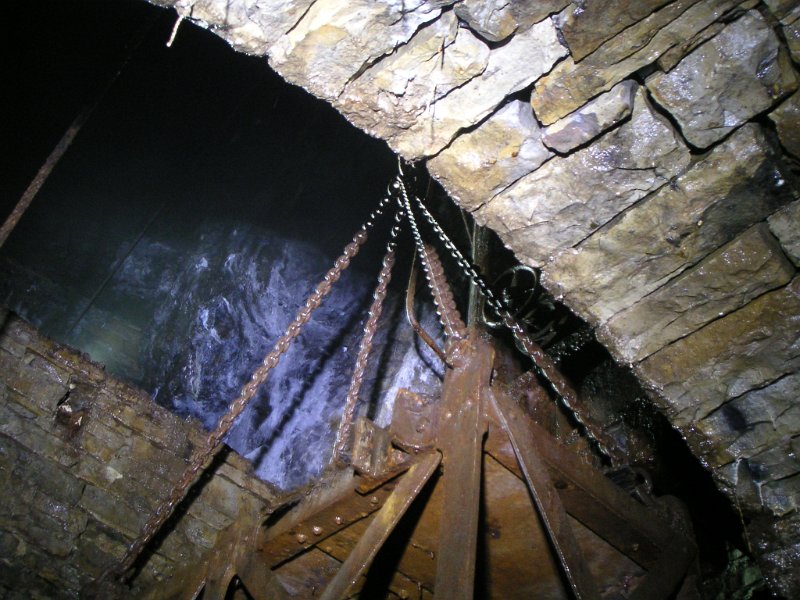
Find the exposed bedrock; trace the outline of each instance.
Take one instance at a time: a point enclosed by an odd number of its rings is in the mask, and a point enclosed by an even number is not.
[[[657,102],[674,116],[687,140],[697,147],[706,148],[749,119],[773,105],[775,101],[797,88],[797,77],[791,65],[786,51],[771,28],[757,11],[750,11],[746,15],[727,26],[716,36],[695,50],[668,73],[658,73],[648,80],[647,85]]]
[[[800,45],[800,9],[794,0],[694,0],[509,2],[492,0],[437,1],[247,0],[159,0],[192,20],[213,29],[240,50],[269,57],[270,64],[288,80],[331,102],[354,124],[386,142],[407,160],[427,159],[431,172],[461,205],[495,230],[522,261],[542,269],[547,287],[593,325],[619,362],[629,363],[732,501],[751,518],[747,536],[775,592],[800,597],[800,523],[796,453],[800,424],[795,417],[798,359],[798,265],[800,257],[797,161],[800,157],[797,64]]]

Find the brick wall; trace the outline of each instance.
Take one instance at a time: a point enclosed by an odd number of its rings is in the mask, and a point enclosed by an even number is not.
[[[202,441],[204,433],[198,423],[183,421],[153,403],[146,394],[112,377],[77,352],[47,340],[17,316],[2,314],[0,336],[0,596],[6,598],[77,598],[81,588],[118,557],[180,474],[194,445]],[[218,534],[243,511],[266,511],[276,499],[271,487],[249,475],[250,464],[237,454],[228,451],[202,483],[202,488],[145,564],[132,585],[139,588],[172,573],[176,565],[198,560],[214,544]]]

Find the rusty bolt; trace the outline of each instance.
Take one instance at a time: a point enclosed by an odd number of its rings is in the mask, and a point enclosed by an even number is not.
[[[307,537],[305,534],[299,533],[296,536],[298,543],[302,544],[306,542],[307,541]]]
[[[323,532],[323,528],[319,526],[313,526],[312,528],[312,532],[317,536],[321,535]]]
[[[341,516],[335,516],[334,521],[336,525],[341,525],[343,522],[343,520]]]

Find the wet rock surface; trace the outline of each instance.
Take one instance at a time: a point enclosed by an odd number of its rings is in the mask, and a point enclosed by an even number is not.
[[[787,152],[800,160],[800,92],[796,92],[773,110],[768,116],[775,125],[782,145]]]
[[[667,74],[656,74],[646,82],[655,100],[672,114],[679,123],[683,134],[690,143],[699,148],[706,148],[755,115],[770,107],[779,98],[797,88],[797,76],[772,29],[758,12],[752,11],[724,28],[718,35],[695,50]]]
[[[594,0],[588,2],[416,1],[267,0],[157,0],[160,5],[174,5],[184,17],[219,34],[241,51],[266,55],[287,78],[331,102],[351,120],[409,158],[436,156],[430,168],[464,206],[482,213],[502,198],[494,224],[517,255],[542,266],[547,285],[593,323],[607,322],[607,340],[619,360],[647,360],[654,389],[667,382],[663,404],[693,402],[700,414],[715,407],[702,427],[688,424],[688,408],[674,417],[696,453],[715,465],[715,479],[737,507],[744,507],[751,550],[758,556],[773,589],[791,598],[800,596],[800,520],[797,516],[797,432],[792,409],[758,422],[755,405],[736,404],[759,386],[781,399],[779,364],[792,364],[795,348],[782,337],[781,322],[793,318],[763,304],[791,273],[770,235],[775,235],[788,258],[798,261],[797,185],[779,155],[784,152],[797,158],[796,96],[790,98],[800,54],[800,9],[795,0],[649,0],[637,3]],[[654,142],[671,125],[651,117],[653,138],[645,128],[631,136],[626,107],[604,120],[589,103],[626,80],[647,81],[658,107],[682,128],[693,150],[690,166],[684,147],[676,155]],[[174,322],[195,318],[206,336],[238,330],[249,319],[206,297]],[[86,339],[141,340],[144,335],[111,313],[95,309],[93,331],[83,328]],[[204,386],[204,371],[189,360],[172,362],[186,386]],[[292,423],[292,412],[268,404],[244,429],[266,439],[260,425],[278,412]],[[721,323],[741,337],[728,342],[760,371],[755,374],[704,332],[726,339]],[[654,359],[679,346],[695,361],[675,355],[677,375]],[[533,119],[552,127],[550,144],[563,156],[548,157]],[[190,343],[196,361],[215,367],[199,337]],[[308,461],[302,451],[285,450],[268,460]],[[59,288],[39,282],[38,291],[58,304]],[[64,553],[67,538],[56,536],[47,551]],[[308,410],[323,420],[333,414],[318,406]],[[117,366],[135,370],[135,362],[118,357]],[[645,161],[651,157],[668,165],[659,171]],[[521,109],[533,85],[530,101],[535,115]],[[315,446],[325,437],[313,431],[306,435]],[[331,372],[317,379],[332,382],[344,376]],[[784,411],[779,398],[765,410]],[[681,388],[687,376],[693,382],[691,393]],[[307,433],[291,427],[283,429],[300,438]],[[14,547],[14,540],[0,539],[0,547]],[[764,135],[752,121],[776,132]],[[236,360],[235,352],[221,348],[227,359]],[[22,274],[20,290],[32,282]],[[732,439],[725,426],[742,434]],[[275,393],[295,393],[292,385]],[[734,408],[746,415],[743,426]],[[389,362],[404,365],[404,355]]]
[[[766,225],[762,223],[744,233],[668,283],[630,307],[618,313],[598,329],[598,339],[626,361],[637,362],[675,340],[693,332],[711,321],[743,306],[760,294],[790,282],[795,271]]]
[[[564,158],[553,158],[531,174],[526,176],[475,212],[477,219],[495,230],[507,244],[517,249],[518,256],[534,266],[542,265],[556,252],[577,243],[626,208],[679,173],[689,163],[689,156],[667,122],[653,111],[643,92],[636,95],[634,111],[630,121],[602,138],[595,144]]]
[[[546,270],[545,283],[555,295],[564,295],[570,306],[592,322],[603,322],[659,287],[743,231],[794,199],[795,194],[788,169],[784,167],[761,129],[753,124],[743,127],[682,175],[624,214],[617,220],[585,240],[573,251],[563,252]]]
[[[460,28],[452,10],[413,37],[401,53],[393,54],[369,69],[347,87],[338,101],[338,105],[352,123],[377,137],[390,137],[415,125],[431,104],[478,76],[486,69],[489,58],[489,48],[465,28]]]
[[[761,296],[743,308],[666,347],[641,363],[637,369],[644,381],[657,388],[664,403],[664,409],[673,424],[680,428],[687,428],[708,415],[729,399],[770,383],[783,376],[795,372],[800,366],[800,279],[795,279],[786,287]]]
[[[545,0],[538,2],[509,2],[505,0],[464,0],[455,6],[455,14],[471,29],[483,38],[489,41],[498,42],[504,40],[517,31],[522,31],[565,7],[569,0]]]
[[[319,0],[313,3],[301,21],[288,34],[283,36],[269,50],[270,65],[290,82],[298,83],[319,97],[332,100],[339,96],[347,83],[363,69],[398,46],[407,42],[423,24],[433,21],[440,15],[441,7],[452,4],[452,0],[427,0],[376,2],[369,0],[358,0],[344,4],[335,0]]]
[[[612,38],[627,27],[639,21],[670,2],[667,0],[645,0],[634,2],[611,0],[595,0],[595,1],[571,5],[560,20],[560,27],[569,47],[574,60],[579,61],[597,48],[604,42]]]
[[[748,392],[725,403],[697,423],[697,428],[708,437],[713,437],[716,441],[715,446],[702,456],[709,466],[716,469],[737,460],[751,459],[774,445],[776,440],[791,440],[800,427],[800,407],[795,400],[800,392],[800,374],[792,373],[765,387]]]
[[[560,153],[567,153],[593,139],[631,114],[634,102],[634,97],[638,86],[633,80],[628,80],[617,85],[609,91],[599,96],[577,111],[545,128],[542,135],[542,140],[545,145]]]
[[[526,87],[550,69],[558,60],[566,55],[568,51],[558,40],[555,27],[549,18],[526,30],[515,34],[508,42],[491,52],[487,66],[483,73],[439,100],[431,103],[418,117],[416,122],[408,128],[386,133],[386,140],[395,151],[408,159],[435,155],[451,142],[459,130],[473,126],[490,114],[508,96]]]
[[[452,145],[428,162],[428,168],[453,198],[465,209],[474,210],[522,177],[532,172],[553,155],[542,143],[540,128],[528,103],[514,100],[502,108],[474,131],[458,137]]]
[[[800,266],[800,227],[797,226],[800,222],[800,201],[796,201],[769,217],[768,222],[770,228],[780,241],[783,248],[786,253],[796,266]]]
[[[0,483],[6,492],[0,505],[0,544],[4,551],[0,582],[0,593],[5,597],[23,597],[77,598],[82,587],[119,558],[148,515],[170,490],[185,468],[188,455],[205,435],[197,421],[185,421],[152,402],[145,394],[107,375],[100,367],[74,351],[47,340],[21,319],[11,315],[3,319],[0,345]],[[249,463],[233,452],[224,452],[193,503],[146,562],[131,588],[115,587],[106,598],[139,596],[143,587],[169,576],[179,567],[191,561],[200,561],[221,532],[243,514],[263,512],[278,497],[275,490],[252,476]],[[65,390],[57,399],[50,396],[54,386]]]
[[[579,108],[600,93],[608,90],[634,72],[650,64],[671,48],[682,43],[743,4],[742,0],[678,0],[667,5],[641,21],[629,27],[579,62],[569,57],[536,83],[531,100],[537,118],[545,125],[549,125]]]

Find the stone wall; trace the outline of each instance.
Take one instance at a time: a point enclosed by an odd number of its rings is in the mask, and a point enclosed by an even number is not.
[[[23,320],[3,315],[0,336],[0,550],[0,598],[78,598],[80,588],[119,558],[160,500],[167,495],[183,471],[192,448],[205,436],[198,422],[184,422],[151,401],[147,395],[106,375],[102,369],[70,349],[44,339]],[[201,492],[147,561],[134,585],[145,586],[172,573],[176,567],[200,559],[215,543],[218,532],[228,526],[243,511],[266,511],[275,499],[272,489],[248,474],[250,463],[230,451],[204,482]]]
[[[800,261],[800,208],[795,167],[800,156],[800,97],[797,67],[800,56],[800,6],[793,0],[543,0],[539,2],[475,0],[153,0],[224,37],[238,50],[268,57],[270,65],[291,82],[328,101],[357,126],[382,140],[408,160],[423,161],[456,201],[497,232],[522,261],[542,269],[546,286],[591,324],[619,362],[629,363],[749,524],[749,541],[776,590],[790,597],[800,595],[800,465],[796,459],[800,422],[797,408],[800,304],[796,269]]]

